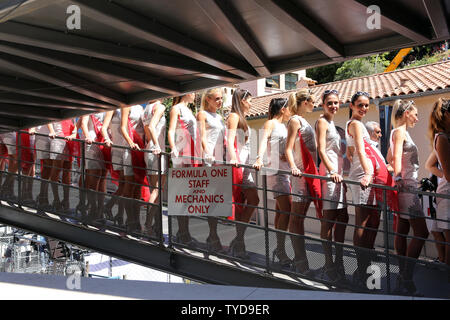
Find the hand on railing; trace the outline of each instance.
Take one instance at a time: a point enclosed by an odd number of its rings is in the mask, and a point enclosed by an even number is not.
[[[341,183],[343,179],[343,177],[337,173],[334,173],[329,176],[333,179],[334,184],[335,183]]]
[[[261,158],[257,158],[254,164],[253,163],[253,168],[254,168],[259,171],[261,168],[262,167],[264,166],[262,161]]]
[[[71,134],[71,135],[64,137],[64,139],[70,141],[76,138],[76,134],[77,136],[76,132],[74,133]]]
[[[113,143],[109,138],[105,140],[104,143],[107,147],[111,147],[113,144]]]
[[[360,179],[360,184],[363,190],[369,186],[369,185],[372,181],[373,175],[371,174],[365,174],[361,180]]]
[[[178,158],[179,154],[177,150],[175,149],[177,148],[174,148],[171,150],[171,154],[170,152],[171,157]]]
[[[140,150],[140,149],[139,145],[133,142],[130,143],[130,148],[134,150]]]
[[[238,160],[234,159],[229,161],[230,165],[237,167],[239,166],[239,164]]]
[[[87,144],[92,144],[93,140],[91,138],[87,137],[86,136],[85,141]]]
[[[300,177],[302,176],[302,172],[296,167],[295,167],[291,169],[291,173],[293,176]]]
[[[161,152],[161,148],[158,146],[154,146],[151,148],[151,152],[156,155],[160,154]]]

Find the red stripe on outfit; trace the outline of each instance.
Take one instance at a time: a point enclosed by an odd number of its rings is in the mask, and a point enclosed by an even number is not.
[[[321,183],[319,179],[315,178],[310,178],[304,177],[307,183],[309,192],[314,199],[313,200],[316,210],[316,215],[318,218],[322,218],[322,212],[323,204],[321,199],[322,197],[321,187]],[[318,171],[312,156],[307,147],[302,137],[300,130],[298,130],[298,135],[300,140],[300,144],[302,159],[303,167],[303,172],[309,174],[315,175],[319,175]]]
[[[143,201],[148,202],[150,197],[149,185],[146,172],[146,164],[144,158],[144,153],[139,150],[131,150],[132,163],[134,176],[136,182],[141,184],[141,197]],[[134,143],[138,144],[140,149],[144,149],[145,145],[144,141],[140,135],[136,131],[133,127],[132,121],[128,118],[128,130],[130,137]]]

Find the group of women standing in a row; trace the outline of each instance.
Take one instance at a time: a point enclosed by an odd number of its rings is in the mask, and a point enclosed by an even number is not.
[[[348,220],[346,186],[342,183],[344,152],[351,162],[349,178],[357,183],[349,185],[355,210],[354,242],[358,266],[352,278],[358,284],[364,287],[370,260],[367,250],[373,248],[380,220],[380,203],[387,200],[391,208],[400,212],[396,221],[396,248],[399,255],[414,258],[418,257],[428,234],[418,196],[407,191],[417,189],[419,164],[417,148],[407,131],[417,123],[417,109],[413,102],[396,101],[393,112],[393,126],[387,158],[388,164],[370,143],[370,137],[362,121],[369,108],[369,93],[356,91],[350,101],[351,117],[345,127],[347,147],[345,152],[333,119],[339,110],[339,93],[335,90],[326,90],[321,98],[323,111],[313,128],[305,119],[305,114],[313,111],[317,99],[308,88],[290,94],[289,99],[272,99],[269,108],[269,119],[264,125],[264,132],[255,163],[250,164],[250,143],[253,138],[246,117],[250,109],[252,96],[248,90],[236,89],[233,95],[231,109],[226,120],[218,112],[223,102],[222,89],[210,89],[203,94],[200,111],[195,115],[189,107],[196,95],[190,94],[175,98],[169,114],[168,140],[173,167],[205,165],[221,165],[225,161],[233,166],[233,215],[236,222],[236,237],[228,244],[232,255],[243,259],[247,258],[244,236],[249,220],[260,202],[251,166],[260,171],[266,151],[268,162],[264,165],[275,170],[267,172],[267,186],[276,201],[275,228],[290,233],[294,257],[290,259],[285,248],[285,233],[277,233],[277,245],[271,256],[283,266],[294,266],[297,273],[311,274],[306,253],[304,222],[310,203],[314,200],[317,217],[321,222],[321,236],[325,258],[323,273],[329,280],[338,281],[345,279],[343,245]],[[57,181],[59,172],[44,171],[52,166],[67,171],[65,163],[70,159],[56,153],[65,153],[64,145],[51,138],[57,135],[73,138],[80,126],[86,142],[86,188],[96,192],[88,193],[88,211],[96,217],[111,216],[111,207],[118,203],[119,209],[115,219],[121,221],[126,211],[128,231],[140,231],[139,210],[141,203],[123,199],[140,199],[142,195],[141,185],[148,176],[150,192],[145,199],[153,204],[158,202],[158,154],[166,149],[166,129],[165,108],[160,101],[153,101],[144,108],[138,105],[98,114],[81,117],[77,123],[55,123],[37,128],[36,132],[49,134],[49,138],[38,136],[35,141],[39,159],[43,161],[42,178]],[[437,192],[450,194],[450,160],[450,113],[448,100],[439,99],[434,106],[430,119],[430,133],[433,138],[434,169],[442,176]],[[450,199],[439,199],[437,207],[439,227],[447,243],[450,242]],[[414,264],[400,262],[399,290],[415,291],[412,275]],[[217,231],[217,218],[208,218],[210,232],[206,242],[209,251],[222,252],[223,247]],[[177,242],[191,244],[196,242],[189,232],[189,217],[178,216]],[[105,203],[107,169],[119,181],[116,193]],[[144,221],[146,229],[151,235],[160,229],[154,206]],[[384,200],[382,190],[368,186],[372,183],[398,187],[399,194],[388,191]],[[47,186],[42,183],[39,204],[48,203]],[[167,173],[168,164],[164,155],[161,159],[161,174]],[[407,245],[406,238],[411,225],[415,238]],[[319,181],[303,174],[318,174],[328,178]],[[450,265],[450,246],[446,245],[445,262]],[[55,197],[56,204],[64,209],[67,204]],[[333,230],[336,247],[334,262],[332,251]],[[139,149],[148,149],[145,155]],[[103,141],[103,145],[91,143]]]

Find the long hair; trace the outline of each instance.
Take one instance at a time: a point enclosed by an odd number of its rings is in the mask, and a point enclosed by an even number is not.
[[[310,89],[304,88],[296,92],[294,92],[289,96],[288,105],[289,111],[290,111],[292,115],[296,115],[298,111],[298,108],[303,101],[310,101],[314,96],[311,91]]]
[[[205,110],[206,104],[207,104],[206,99],[207,97],[211,97],[214,93],[218,92],[222,94],[223,94],[223,92],[221,88],[211,88],[213,89],[209,89],[204,92],[203,92],[201,100],[200,109],[200,111]]]
[[[248,125],[241,107],[242,100],[249,98],[247,97],[252,97],[251,93],[247,90],[240,89],[236,89],[233,95],[232,99],[231,112],[234,112],[238,114],[239,118],[238,128],[243,129],[246,131],[248,130]]]
[[[429,120],[428,135],[432,145],[434,144],[434,139],[435,135],[439,132],[446,132],[445,123],[445,110],[448,110],[450,102],[450,100],[439,98],[435,103],[433,107],[433,111],[431,112]]]
[[[403,116],[405,112],[406,111],[413,107],[415,108],[415,104],[414,101],[406,101],[399,99],[397,99],[394,104],[393,107],[391,119],[391,124],[395,129],[398,125],[398,122]]]
[[[287,106],[288,99],[284,98],[275,98],[270,101],[268,116],[269,121],[270,120],[279,115],[282,108]]]

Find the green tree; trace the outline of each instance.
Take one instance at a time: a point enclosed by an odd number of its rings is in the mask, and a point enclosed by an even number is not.
[[[370,75],[383,72],[390,63],[390,61],[386,58],[389,54],[388,52],[377,55],[361,58],[352,59],[352,60],[345,61],[339,69],[338,68],[334,77],[334,81],[338,81],[352,78]]]

